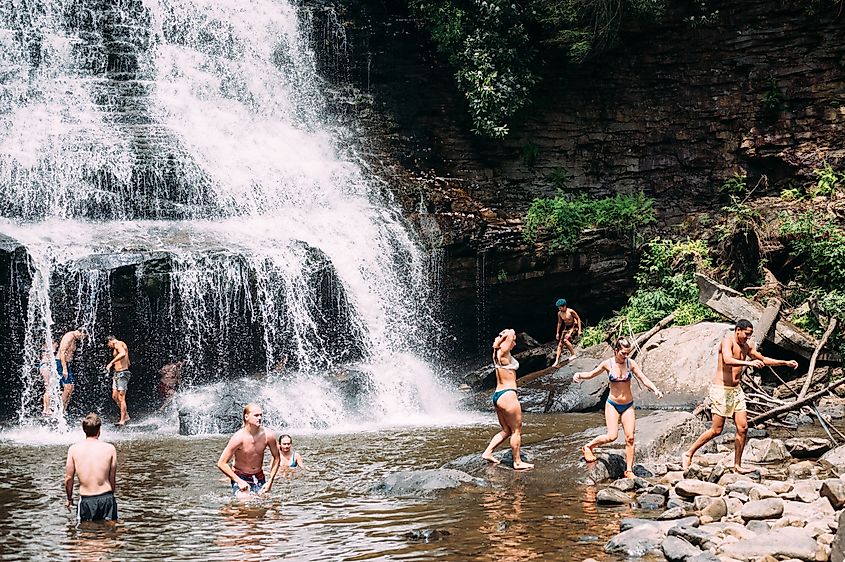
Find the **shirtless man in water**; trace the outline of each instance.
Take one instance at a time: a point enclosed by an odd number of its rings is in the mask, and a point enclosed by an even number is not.
[[[553,366],[558,367],[563,346],[565,345],[569,351],[570,359],[575,359],[576,355],[571,340],[574,332],[577,330],[577,336],[581,337],[582,329],[581,320],[577,312],[567,306],[567,301],[564,299],[558,299],[555,304],[558,308],[557,317],[556,337],[557,343],[556,358]]]
[[[726,418],[733,417],[736,429],[734,471],[743,474],[753,471],[740,466],[747,435],[747,411],[745,397],[740,385],[741,374],[746,366],[757,369],[767,366],[788,366],[795,369],[799,366],[795,360],[788,361],[772,359],[764,356],[757,350],[751,338],[753,327],[750,321],[744,319],[738,321],[733,332],[724,335],[717,351],[718,358],[716,371],[712,380],[709,393],[713,418],[711,428],[704,432],[689,449],[682,454],[682,466],[685,470],[691,463],[695,452],[713,438],[721,434]]]
[[[245,406],[243,412],[244,427],[236,432],[230,439],[217,463],[217,467],[230,479],[233,495],[240,498],[248,497],[250,493],[263,494],[270,491],[280,464],[280,452],[274,433],[261,427],[263,412],[257,404],[250,403]],[[264,452],[268,447],[273,458],[269,479],[265,481],[263,469]],[[229,466],[229,460],[234,456],[234,466]]]
[[[130,364],[127,345],[123,341],[119,340],[112,334],[106,337],[107,345],[113,352],[113,358],[105,367],[106,374],[110,374],[110,369],[114,366],[114,374],[112,380],[112,399],[118,407],[120,411],[120,418],[116,425],[123,426],[131,419],[127,412],[126,395],[131,374],[129,370]]]
[[[69,447],[67,456],[65,477],[66,507],[70,509],[73,497],[74,477],[78,477],[80,498],[77,509],[77,521],[118,520],[117,506],[114,494],[116,490],[116,450],[113,445],[99,440],[101,421],[97,413],[90,413],[82,420],[82,426],[86,439]]]
[[[60,340],[58,354],[56,361],[56,366],[59,376],[59,383],[62,393],[62,397],[63,409],[66,410],[71,396],[74,390],[75,380],[72,365],[77,345],[77,343],[87,337],[87,330],[81,326],[75,330],[65,333]]]

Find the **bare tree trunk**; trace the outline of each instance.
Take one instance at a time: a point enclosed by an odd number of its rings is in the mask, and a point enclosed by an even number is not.
[[[812,356],[806,378],[798,397],[800,401],[805,395],[810,385],[818,356],[821,350],[836,327],[837,323],[837,317],[832,317],[823,336],[815,350]]]
[[[792,411],[797,409],[820,398],[828,392],[845,384],[845,376],[843,378],[827,386],[821,390],[802,399],[786,405],[775,408],[761,415],[752,418],[749,422],[755,425],[778,416],[784,413]]]

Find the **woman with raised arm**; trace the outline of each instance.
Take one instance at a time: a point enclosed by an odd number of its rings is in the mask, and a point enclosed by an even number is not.
[[[495,339],[493,343],[493,364],[496,374],[497,384],[492,400],[502,430],[493,437],[481,458],[497,465],[500,461],[493,456],[493,451],[509,437],[513,458],[513,470],[529,470],[535,465],[523,462],[520,456],[522,425],[522,411],[517,395],[516,372],[519,367],[518,361],[511,356],[511,350],[515,347],[516,341],[515,331],[511,329],[505,329]]]
[[[573,377],[573,382],[578,383],[596,376],[603,372],[607,372],[610,385],[609,396],[605,405],[606,434],[595,438],[581,449],[585,459],[589,463],[597,460],[592,448],[616,441],[620,420],[622,425],[626,444],[626,469],[624,474],[625,478],[634,478],[633,467],[635,452],[635,431],[636,423],[631,386],[631,380],[634,376],[647,388],[656,394],[659,400],[664,394],[644,375],[636,361],[628,357],[632,348],[630,342],[623,336],[615,341],[613,358],[602,362],[591,372],[576,372]]]

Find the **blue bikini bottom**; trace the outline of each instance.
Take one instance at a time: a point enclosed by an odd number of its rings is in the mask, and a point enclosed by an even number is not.
[[[627,409],[633,407],[634,401],[624,404],[619,404],[607,398],[607,403],[614,407],[620,415],[624,413]]]

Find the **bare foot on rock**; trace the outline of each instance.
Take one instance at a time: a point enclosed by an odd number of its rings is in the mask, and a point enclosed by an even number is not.
[[[685,451],[681,456],[681,464],[682,470],[686,470],[691,465],[692,461],[692,457],[689,452],[690,451]]]
[[[492,464],[500,464],[501,461],[497,459],[490,454],[482,454],[482,459]]]
[[[513,468],[516,471],[523,471],[530,470],[534,468],[534,464],[523,462],[519,462],[521,463],[514,463]]]

